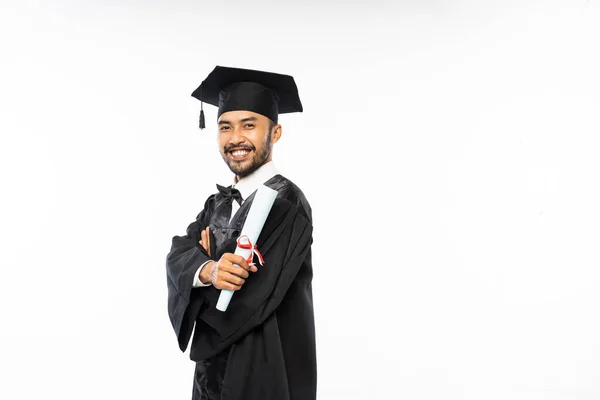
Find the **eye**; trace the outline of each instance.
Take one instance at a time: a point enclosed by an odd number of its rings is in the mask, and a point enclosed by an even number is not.
[[[250,123],[246,123],[248,124],[245,124],[245,128],[252,129],[254,128],[254,124]]]
[[[230,127],[226,125],[222,125],[224,126],[221,126],[220,130],[222,131],[229,130],[230,128]]]

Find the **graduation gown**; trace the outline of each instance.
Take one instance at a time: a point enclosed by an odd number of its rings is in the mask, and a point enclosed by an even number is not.
[[[167,257],[168,313],[181,350],[185,351],[191,338],[190,358],[196,362],[192,399],[205,400],[315,400],[317,379],[314,320],[311,283],[313,274],[311,260],[312,222],[310,205],[299,188],[284,176],[276,175],[264,184],[279,192],[256,244],[265,261],[264,267],[257,264],[258,271],[250,275],[241,289],[235,292],[227,310],[223,312],[217,310],[216,305],[220,291],[212,286],[192,289],[192,282],[199,266],[210,258],[200,243],[200,231],[210,226],[212,259],[218,260],[224,252],[233,253],[255,192],[247,198],[230,222],[231,200],[218,193],[210,196],[195,221],[188,226],[186,236],[173,236],[171,249]]]

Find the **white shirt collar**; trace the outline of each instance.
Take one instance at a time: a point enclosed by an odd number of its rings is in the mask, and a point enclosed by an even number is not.
[[[278,174],[278,172],[273,162],[274,161],[270,161],[263,165],[255,171],[249,175],[242,178],[236,183],[234,183],[233,187],[239,190],[244,200],[249,196],[256,190],[264,183],[273,177]]]

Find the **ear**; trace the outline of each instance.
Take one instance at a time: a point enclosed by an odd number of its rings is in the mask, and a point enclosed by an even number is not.
[[[280,138],[282,134],[282,126],[279,124],[277,124],[273,129],[273,135],[272,133],[271,143],[273,144],[279,141]]]

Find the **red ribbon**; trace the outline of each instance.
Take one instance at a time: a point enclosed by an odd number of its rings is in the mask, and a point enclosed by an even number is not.
[[[260,265],[264,265],[264,260],[260,252],[255,245],[253,246],[248,236],[247,235],[243,235],[237,238],[237,246],[242,249],[252,250],[252,251],[246,260],[249,264],[253,262],[253,258],[255,253],[259,258]],[[246,243],[242,243],[240,239],[244,238],[248,241]]]

